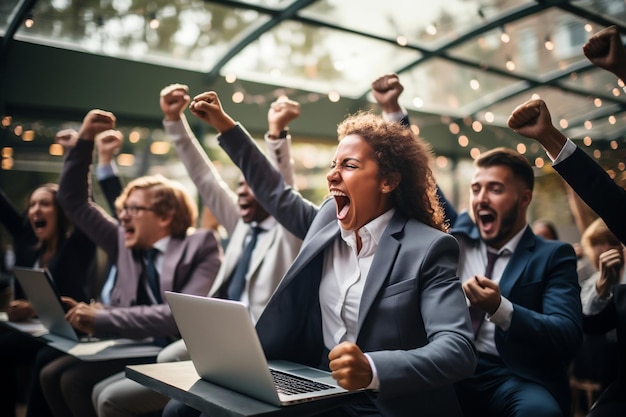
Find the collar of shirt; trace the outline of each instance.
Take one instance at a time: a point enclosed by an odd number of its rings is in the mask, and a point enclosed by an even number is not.
[[[259,227],[263,229],[263,231],[267,231],[270,230],[278,224],[276,220],[273,217],[269,216],[267,218],[260,222],[251,222],[250,225],[251,227],[255,227],[255,226]]]
[[[358,230],[362,245],[361,250],[357,255],[359,257],[367,256],[374,253],[377,247],[381,237],[388,224],[395,212],[395,208],[392,208],[365,225]],[[349,230],[345,230],[340,227],[341,237],[352,250],[356,253],[357,248],[356,241],[356,232]]]
[[[502,247],[496,252],[500,255],[505,254],[512,254],[515,250],[519,243],[525,231],[529,224],[527,224],[516,234]],[[480,241],[481,251],[486,254],[487,249],[493,251],[493,248],[487,246],[485,242],[481,239]]]
[[[171,239],[171,236],[167,236],[160,239],[153,244],[153,248],[155,248],[159,250],[160,254],[161,254],[165,253]]]

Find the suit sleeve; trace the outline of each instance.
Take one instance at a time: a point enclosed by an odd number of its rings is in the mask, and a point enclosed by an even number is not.
[[[300,239],[304,238],[318,210],[314,204],[306,200],[297,192],[285,184],[283,177],[256,145],[250,136],[240,125],[236,125],[233,129],[218,136],[219,143],[233,161],[242,171],[256,198],[267,211],[287,230]]]
[[[117,233],[118,229],[116,220],[110,216],[100,207],[89,200],[89,171],[94,145],[93,141],[78,140],[76,146],[70,150],[64,164],[59,184],[59,190],[57,196],[60,204],[73,222],[78,227],[93,241],[99,246],[103,248],[112,259],[116,259],[118,247]]]
[[[448,385],[461,379],[469,377],[475,369],[477,356],[473,341],[469,315],[461,284],[456,272],[459,254],[459,245],[451,235],[441,235],[427,248],[424,260],[414,279],[419,283],[418,299],[412,304],[418,305],[428,342],[420,347],[406,350],[398,349],[367,352],[375,363],[380,382],[380,390],[378,398],[382,400],[399,395],[406,395],[412,392]]]
[[[605,222],[613,233],[619,238],[621,242],[626,244],[626,219],[623,215],[626,211],[626,191],[611,179],[604,169],[581,149],[577,147],[574,153],[563,161],[552,166],[567,182],[586,204],[590,206]]]
[[[291,135],[288,134],[286,138],[276,140],[270,139],[266,133],[264,140],[267,150],[267,154],[269,159],[279,171],[283,178],[285,184],[294,188],[295,190],[295,176],[293,163],[291,153]]]
[[[526,351],[528,357],[537,356],[557,358],[573,358],[582,342],[582,308],[576,270],[576,257],[572,247],[567,244],[558,244],[551,252],[545,268],[532,271],[533,265],[527,267],[534,279],[517,287],[515,294],[511,294],[509,298],[514,307],[511,325],[508,331],[497,330],[497,337],[504,335],[504,344],[519,351]],[[534,300],[535,305],[530,306],[526,300]]]
[[[237,195],[228,187],[196,138],[183,115],[181,121],[164,121],[164,128],[173,141],[180,159],[199,192],[202,201],[231,236],[240,218],[238,206],[236,202]]]
[[[117,198],[122,192],[123,187],[119,176],[115,175],[106,178],[102,178],[98,180],[101,190],[102,190],[110,210],[113,216],[116,216],[117,211],[115,206],[115,202]]]

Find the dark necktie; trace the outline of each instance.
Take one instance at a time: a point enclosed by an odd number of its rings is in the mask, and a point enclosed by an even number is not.
[[[248,271],[251,259],[252,253],[256,244],[258,235],[263,229],[257,226],[258,227],[251,227],[249,234],[250,237],[243,250],[242,254],[232,275],[228,285],[227,298],[231,300],[240,300],[246,283],[246,275]]]
[[[475,338],[477,336],[481,326],[482,326],[484,320],[485,312],[477,308],[470,306],[469,309],[472,322],[472,326]],[[498,253],[487,251],[487,264],[485,272],[485,277],[491,279],[491,274],[492,276],[494,266],[496,261],[500,254]]]
[[[161,304],[162,302],[160,291],[159,274],[157,270],[155,261],[160,251],[156,248],[153,248],[146,252],[146,260],[147,258],[145,273],[146,279],[153,295],[157,303]]]

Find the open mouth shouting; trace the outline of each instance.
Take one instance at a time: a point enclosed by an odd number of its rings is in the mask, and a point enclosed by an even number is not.
[[[128,242],[133,239],[133,238],[135,235],[135,229],[133,226],[126,224],[128,225],[124,225],[124,238],[126,242]]]
[[[240,199],[238,201],[240,218],[241,217],[245,219],[250,216],[252,206],[248,200]]]
[[[496,218],[497,218],[496,214],[492,209],[488,208],[479,208],[476,213],[477,222],[482,235],[489,236],[493,235],[496,231]]]
[[[339,221],[345,220],[349,211],[351,203],[350,199],[344,192],[335,189],[331,189],[330,194],[334,197],[337,208],[337,217]]]
[[[32,222],[33,230],[34,228],[35,232],[40,232],[44,230],[46,228],[47,224],[47,220],[43,219],[34,219]]]

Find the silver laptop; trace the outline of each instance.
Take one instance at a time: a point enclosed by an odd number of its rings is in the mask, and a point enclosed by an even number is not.
[[[73,341],[86,341],[87,337],[79,335],[67,320],[65,320],[65,310],[51,275],[47,269],[14,267],[14,273],[25,294],[35,310],[40,321],[49,333],[64,337]]]
[[[48,345],[87,361],[116,359],[123,358],[155,357],[162,348],[153,344],[152,338],[140,339],[114,338],[95,338],[77,332],[65,318],[65,309],[51,275],[47,269],[27,268],[14,267],[14,273],[17,279],[36,312],[40,322],[48,333],[41,336],[51,344]],[[14,327],[23,331],[17,323]]]
[[[165,295],[195,368],[201,378],[277,406],[284,406],[312,400],[351,393],[336,384],[330,373],[303,365],[285,361],[267,361],[246,306],[239,302],[221,299],[176,293],[166,291]]]

